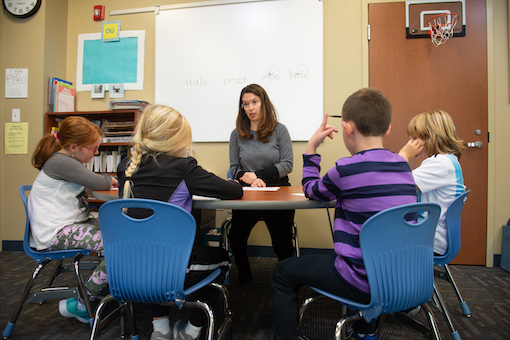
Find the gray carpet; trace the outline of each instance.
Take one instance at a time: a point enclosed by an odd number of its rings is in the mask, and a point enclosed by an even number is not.
[[[472,312],[472,318],[467,318],[463,315],[452,288],[445,280],[437,279],[436,281],[449,309],[454,324],[462,340],[477,339],[490,339],[499,340],[510,339],[510,273],[498,268],[487,268],[479,266],[450,266],[460,289]],[[231,273],[231,282],[228,286],[233,317],[233,339],[237,340],[272,339],[272,316],[269,291],[269,276],[276,262],[275,258],[259,257],[250,258],[255,279],[254,285],[248,288],[241,287],[237,281],[237,272],[234,268]],[[49,300],[42,304],[34,303],[26,305],[23,309],[15,327],[11,339],[89,339],[89,326],[72,319],[66,319],[59,315],[57,308],[58,301]],[[35,266],[35,262],[22,252],[0,252],[0,328],[3,332],[11,313]],[[332,339],[335,325],[339,317],[339,303],[326,299],[320,299],[309,307],[302,322],[302,333],[311,339]],[[402,325],[387,318],[380,329],[379,339],[422,339],[425,338]],[[135,305],[135,310],[140,339],[149,339],[152,328],[150,312],[143,304]],[[432,307],[443,339],[451,339],[445,320],[435,307]],[[120,328],[117,321],[102,333],[101,339],[120,339]],[[171,316],[172,323],[186,315],[187,311],[172,311]],[[310,290],[306,288],[300,292],[303,299],[310,294]],[[421,321],[426,322],[421,312],[416,318]],[[64,284],[71,282],[62,278]]]

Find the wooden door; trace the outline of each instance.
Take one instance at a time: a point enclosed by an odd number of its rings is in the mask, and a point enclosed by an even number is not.
[[[487,198],[487,159],[488,127],[486,23],[486,0],[466,0],[466,36],[450,38],[443,46],[435,47],[428,38],[406,39],[405,24],[405,2],[369,4],[370,39],[369,44],[369,86],[379,89],[389,97],[393,105],[392,131],[385,141],[385,147],[397,153],[408,139],[406,132],[407,125],[411,118],[421,112],[438,109],[444,110],[452,116],[460,137],[465,143],[475,141],[483,142],[482,148],[467,148],[460,160],[467,189],[472,190],[463,211],[462,220],[462,249],[453,263],[462,264],[485,265],[486,261]],[[423,159],[417,159],[411,165],[413,169],[420,164]]]

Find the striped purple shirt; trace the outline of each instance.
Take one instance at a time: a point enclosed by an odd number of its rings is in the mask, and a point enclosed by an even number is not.
[[[326,175],[320,178],[320,155],[303,155],[304,164],[303,169],[303,191],[308,198],[320,201],[336,200],[334,228],[334,249],[336,254],[335,267],[342,278],[351,285],[364,292],[370,293],[369,287],[359,244],[359,235],[362,224],[373,215],[380,211],[396,206],[416,202],[416,187],[410,167],[403,157],[382,148],[362,151],[351,157],[339,159],[334,167],[329,170]]]

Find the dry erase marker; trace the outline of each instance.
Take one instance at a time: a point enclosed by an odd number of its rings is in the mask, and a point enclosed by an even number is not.
[[[328,117],[341,118],[341,115],[328,115]]]

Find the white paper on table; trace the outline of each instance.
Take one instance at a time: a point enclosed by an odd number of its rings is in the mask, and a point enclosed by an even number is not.
[[[280,187],[243,187],[243,190],[246,191],[275,191],[279,190]]]
[[[192,198],[194,200],[206,201],[211,200],[219,200],[219,198],[212,197],[208,197],[196,195],[193,195]]]
[[[305,194],[303,193],[292,193],[292,195],[301,196],[305,196]]]

